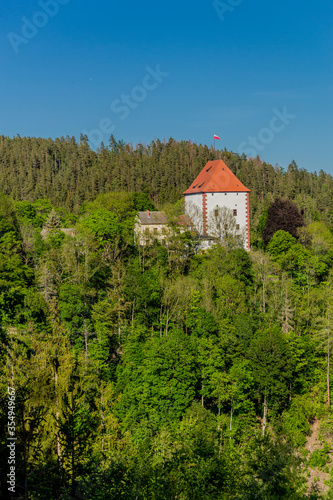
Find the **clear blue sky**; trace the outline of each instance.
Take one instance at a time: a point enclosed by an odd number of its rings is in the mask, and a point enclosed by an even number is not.
[[[63,0],[20,0],[1,4],[0,99],[0,133],[8,136],[21,135],[52,137],[72,135],[78,138],[83,131],[96,142],[102,137],[107,145],[112,126],[116,138],[135,143],[170,137],[211,144],[214,132],[223,139],[215,144],[237,152],[258,153],[263,160],[286,167],[294,159],[299,166],[311,171],[322,169],[333,174],[333,165],[331,148],[333,124],[333,4],[327,0],[317,3],[307,0],[224,0],[215,9],[213,1],[156,1],[126,2]],[[163,76],[152,77],[149,73],[156,71],[158,64]]]

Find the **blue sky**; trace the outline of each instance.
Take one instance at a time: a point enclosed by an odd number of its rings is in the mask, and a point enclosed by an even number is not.
[[[333,123],[333,4],[326,0],[317,5],[313,1],[221,0],[217,2],[210,1],[126,2],[63,0],[21,0],[1,5],[0,98],[0,133],[8,136],[21,135],[52,137],[71,135],[79,138],[81,133],[87,133],[93,147],[102,139],[107,145],[111,129],[116,138],[135,144],[139,142],[147,143],[156,138],[188,139],[210,145],[215,132],[221,137],[220,147],[250,155],[259,154],[263,160],[286,167],[294,159],[299,166],[311,171],[323,169],[333,175],[333,164],[331,150]]]

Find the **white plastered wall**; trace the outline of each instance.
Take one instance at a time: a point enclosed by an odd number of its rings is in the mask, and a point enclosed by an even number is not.
[[[246,193],[240,192],[242,193],[227,192],[229,193],[207,193],[207,206],[208,218],[212,211],[218,207],[226,207],[232,210],[237,210],[237,216],[235,216],[236,224],[239,224],[240,228],[240,232],[246,228]]]
[[[185,213],[188,214],[188,210],[190,205],[193,204],[200,208],[201,211],[202,209],[202,193],[198,193],[200,194],[191,194],[185,195]]]
[[[237,210],[237,216],[235,216],[236,224],[239,224],[239,231],[244,233],[246,238],[247,222],[247,209],[246,205],[247,193],[243,192],[226,192],[228,193],[220,192],[214,192],[216,193],[206,192],[207,200],[207,218],[209,218],[210,213],[218,207],[226,207],[232,210]],[[189,194],[185,195],[185,213],[190,215],[191,205],[194,204],[199,208],[202,214],[203,206],[203,193],[199,193],[197,194]]]

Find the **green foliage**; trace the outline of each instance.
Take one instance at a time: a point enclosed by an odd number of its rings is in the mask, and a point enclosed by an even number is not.
[[[126,427],[139,425],[140,432],[149,429],[156,429],[163,423],[179,419],[186,408],[190,406],[195,394],[196,372],[194,346],[190,339],[181,332],[173,329],[166,338],[153,337],[142,347],[136,343],[128,341],[118,373],[119,389],[123,394],[117,412]]]
[[[247,499],[264,498],[268,500],[273,500],[277,498],[291,498],[300,499],[305,497],[298,491],[300,484],[300,480],[297,484],[297,469],[299,468],[301,460],[295,456],[295,454],[289,443],[284,441],[283,436],[275,439],[270,436],[261,437],[257,436],[249,442],[248,478],[247,493]]]
[[[84,324],[84,320],[88,318],[89,312],[89,305],[88,305],[81,287],[73,284],[63,284],[59,290],[59,306],[60,318],[64,323],[69,331],[71,340],[78,344],[78,345],[83,344],[83,338],[80,339],[80,333],[82,336],[82,329]]]
[[[209,160],[221,158],[241,181],[245,185],[251,190],[250,199],[251,221],[258,221],[262,211],[270,201],[282,197],[295,202],[299,209],[303,212],[306,223],[322,220],[328,224],[333,206],[332,199],[333,181],[331,176],[323,172],[309,173],[295,165],[286,171],[280,168],[276,169],[257,158],[253,159],[238,155],[226,150],[214,151],[206,146],[188,141],[177,141],[172,139],[161,141],[157,139],[146,145],[139,144],[134,148],[129,144],[113,139],[108,147],[104,147],[96,152],[89,147],[87,140],[78,142],[72,137],[49,139],[17,137],[13,139],[1,136],[3,167],[0,177],[0,191],[5,192],[18,202],[23,193],[28,193],[26,199],[38,209],[34,201],[43,197],[44,205],[39,204],[39,208],[45,210],[48,198],[54,207],[63,207],[72,212],[79,213],[82,206],[111,191],[121,191],[126,194],[137,193],[144,196],[148,195],[153,204],[175,203]],[[135,210],[152,209],[151,205],[140,203],[135,204]],[[95,208],[108,208],[103,205]]]
[[[323,448],[315,450],[310,456],[308,460],[308,465],[312,468],[317,468],[321,471],[325,468],[326,464],[330,462],[330,457],[331,447],[327,444],[329,443],[324,443],[324,444]]]
[[[110,192],[111,193],[101,194],[93,201],[88,203],[84,206],[84,211],[89,213],[91,211],[99,209],[103,209],[114,213],[119,221],[123,221],[130,217],[134,217],[138,211],[151,210],[155,210],[155,207],[152,203],[148,195],[144,193]]]
[[[96,424],[94,416],[88,403],[84,401],[84,396],[79,387],[75,386],[72,381],[70,384],[68,393],[65,393],[62,399],[62,410],[57,420],[58,433],[62,452],[62,469],[68,490],[71,495],[75,495],[78,478],[82,476],[87,469],[90,458],[89,446],[91,446],[94,429]]]
[[[61,221],[59,216],[55,210],[53,209],[48,216],[44,224],[44,227],[49,230],[53,230],[58,229],[61,227]]]
[[[117,216],[113,213],[105,209],[100,208],[90,212],[88,216],[84,218],[81,222],[81,226],[87,229],[92,232],[98,241],[102,242],[106,240],[111,240],[111,241],[120,236],[121,231],[121,227],[117,221]]]
[[[218,310],[221,318],[227,317],[231,318],[238,313],[245,313],[247,310],[246,306],[245,293],[244,287],[242,283],[236,279],[227,275],[222,276],[224,277],[218,278],[215,282],[215,286],[216,294],[218,305]]]
[[[132,193],[133,205],[134,203],[134,209],[137,211],[141,211],[150,210],[152,211],[157,210],[156,209],[154,205],[151,201],[147,193],[138,193],[134,192],[136,193]]]
[[[33,206],[35,209],[38,215],[45,221],[50,213],[53,209],[51,202],[47,199],[41,198],[43,199],[37,199],[33,202]]]
[[[315,411],[311,402],[308,398],[303,395],[298,395],[293,398],[289,409],[284,412],[282,416],[282,423],[284,431],[289,437],[290,441],[294,441],[295,445],[299,447],[304,446],[306,442],[307,436],[309,436],[311,427],[309,423],[313,420]]]
[[[0,240],[0,313],[3,321],[20,321],[20,313],[24,301],[25,287],[31,283],[33,274],[33,270],[24,263],[21,250],[21,244],[16,233],[12,231],[9,231],[4,233]]]
[[[45,221],[45,217],[43,217],[38,213],[36,208],[33,203],[24,200],[22,201],[17,201],[15,204],[15,208],[19,219],[21,224],[30,225],[34,227],[42,227]]]
[[[19,232],[17,216],[14,207],[14,205],[10,198],[0,193],[0,235],[1,239],[6,233],[11,233],[18,234]]]
[[[255,383],[262,394],[272,399],[275,405],[284,406],[288,395],[288,387],[291,380],[294,362],[290,355],[290,349],[287,341],[284,335],[280,332],[278,328],[273,326],[260,331],[251,343],[248,354]]]
[[[135,498],[139,500],[233,499],[320,498],[318,493],[308,491],[301,474],[307,465],[325,469],[332,444],[331,415],[328,403],[331,378],[331,277],[333,266],[333,243],[330,218],[333,208],[333,178],[323,173],[309,174],[292,163],[287,171],[226,151],[216,152],[204,146],[171,139],[133,147],[111,137],[109,145],[94,153],[83,135],[78,143],[74,138],[48,139],[2,138],[3,169],[0,184],[10,196],[0,195],[0,441],[0,490],[6,479],[6,389],[9,381],[17,388],[17,478],[21,496],[33,499],[87,498],[102,499]],[[217,246],[202,254],[195,254],[196,239],[188,232],[179,232],[178,218],[184,210],[181,195],[206,162],[219,155],[250,190],[250,211],[252,239],[261,250],[248,252]],[[156,208],[167,210],[173,231],[167,245],[134,246],[133,225],[137,211]],[[313,420],[326,418],[322,431],[328,445],[310,456],[308,464],[300,462]],[[277,211],[266,208],[279,196],[288,197],[301,211],[308,226],[295,225],[295,207],[280,206],[285,225],[277,227]],[[262,239],[269,224],[274,231],[266,248]],[[75,228],[72,235],[65,235],[60,228]]]
[[[267,209],[263,211],[259,219],[258,225],[257,227],[257,231],[260,236],[263,237],[263,233],[265,228],[267,224],[268,214],[268,209]]]
[[[314,255],[287,232],[280,230],[274,234],[267,246],[267,250],[274,259],[280,265],[283,270],[291,272],[294,276],[300,285],[304,285],[308,284],[310,280],[322,281],[327,275],[328,271],[328,266],[323,257],[319,255]]]
[[[278,230],[271,239],[267,247],[267,250],[273,257],[282,259],[285,253],[294,247],[300,248],[302,246],[297,244],[297,240],[288,232],[282,230]]]
[[[56,229],[51,229],[53,230],[48,231],[45,240],[47,246],[52,249],[59,249],[61,246],[65,238],[65,234],[63,232]]]

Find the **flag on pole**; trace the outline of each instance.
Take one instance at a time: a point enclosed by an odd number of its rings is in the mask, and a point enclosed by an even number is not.
[[[217,139],[215,140],[220,140],[220,137],[215,134],[214,135],[214,140]]]

